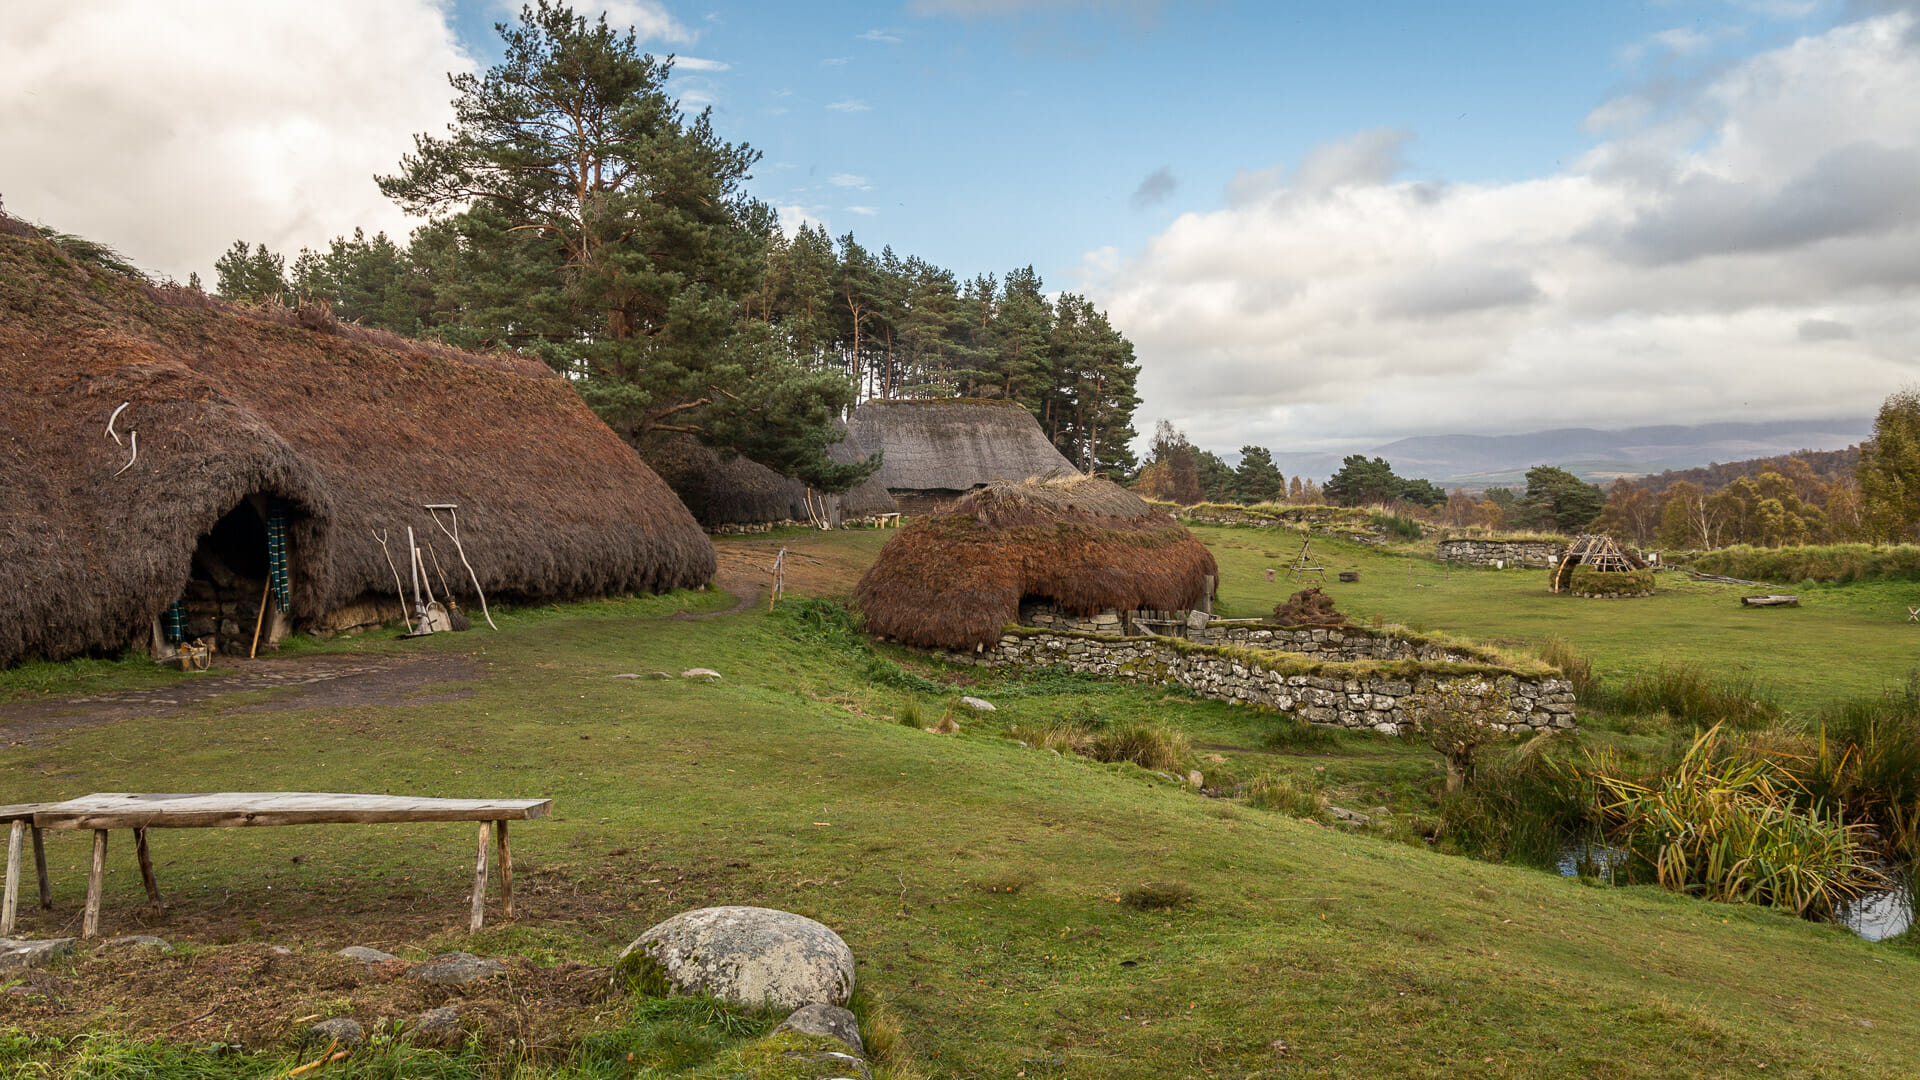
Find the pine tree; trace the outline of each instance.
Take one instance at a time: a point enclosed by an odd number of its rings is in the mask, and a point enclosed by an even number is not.
[[[1248,445],[1241,448],[1241,461],[1236,470],[1234,493],[1237,501],[1244,503],[1276,502],[1285,497],[1286,491],[1285,478],[1273,463],[1270,451],[1264,447]]]
[[[245,240],[236,240],[230,249],[215,262],[216,282],[215,295],[225,299],[257,302],[289,296],[292,292],[285,278],[285,261],[283,256],[269,251],[263,243],[257,243],[250,248]]]

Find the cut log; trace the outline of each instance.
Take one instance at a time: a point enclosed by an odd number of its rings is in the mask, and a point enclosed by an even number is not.
[[[1740,599],[1743,606],[1799,606],[1799,598],[1795,595],[1770,594],[1770,595],[1745,596]]]

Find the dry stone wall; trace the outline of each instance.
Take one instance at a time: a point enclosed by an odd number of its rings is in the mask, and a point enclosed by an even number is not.
[[[1136,636],[1143,633],[1183,638],[1198,644],[1233,645],[1263,650],[1305,654],[1322,661],[1347,662],[1412,660],[1441,663],[1489,663],[1488,657],[1473,655],[1414,637],[1355,626],[1319,627],[1286,627],[1255,619],[1220,620],[1188,611],[1119,611],[1108,609],[1091,616],[1071,616],[1049,605],[1022,606],[1019,624],[1042,629],[1111,636]]]
[[[984,655],[953,654],[948,659],[996,667],[1064,667],[1075,672],[1142,682],[1182,685],[1204,697],[1247,704],[1293,715],[1314,724],[1396,733],[1413,723],[1411,712],[1424,695],[1455,683],[1477,700],[1504,693],[1511,706],[1506,723],[1493,725],[1503,731],[1540,731],[1571,728],[1576,725],[1572,684],[1564,679],[1493,673],[1485,669],[1424,671],[1402,676],[1355,664],[1345,671],[1333,664],[1310,671],[1284,654],[1263,659],[1254,650],[1210,648],[1158,637],[1108,637],[1056,631],[1033,630],[1007,633]]]
[[[1493,566],[1551,568],[1566,548],[1566,543],[1555,541],[1505,541],[1460,538],[1440,541],[1435,552],[1440,561],[1483,566]]]

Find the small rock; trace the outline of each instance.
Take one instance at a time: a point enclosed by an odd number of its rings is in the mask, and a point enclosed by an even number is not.
[[[311,1025],[307,1030],[305,1041],[311,1044],[331,1044],[337,1042],[340,1049],[350,1050],[357,1049],[365,1043],[365,1035],[361,1024],[350,1017],[335,1017]]]
[[[1203,787],[1204,783],[1204,776],[1199,770],[1190,770],[1186,777],[1188,784],[1197,789]]]
[[[706,668],[693,668],[681,672],[681,678],[699,678],[713,681],[722,678],[719,672]]]
[[[1330,816],[1342,823],[1363,826],[1370,823],[1368,816],[1348,809],[1334,806],[1330,806],[1326,809]]]
[[[450,1046],[458,1043],[462,1035],[459,1013],[456,1006],[444,1006],[420,1014],[407,1025],[407,1034],[416,1044],[434,1046]]]
[[[497,960],[481,958],[467,952],[454,952],[434,957],[408,969],[407,977],[420,981],[442,985],[465,985],[498,975],[505,970],[505,965]]]
[[[962,696],[961,703],[971,709],[978,711],[997,711],[996,707],[989,702],[979,698],[970,696]]]
[[[1370,816],[1375,817],[1390,816],[1392,813],[1391,808],[1383,805],[1370,808],[1366,813]]]
[[[610,676],[611,678],[620,679],[639,679],[643,677],[637,673],[621,673]]]
[[[65,956],[73,951],[75,939],[70,937],[39,940],[0,939],[0,969],[34,967],[43,965]]]
[[[390,961],[398,959],[395,955],[372,948],[354,945],[338,951],[337,955],[370,964]]]
[[[172,947],[169,942],[162,938],[148,935],[125,935],[106,940],[96,948],[102,950],[144,946],[157,948],[163,951],[171,951]]]
[[[846,1008],[815,1002],[795,1011],[775,1029],[775,1034],[785,1030],[792,1030],[801,1034],[834,1038],[844,1043],[858,1054],[865,1055],[856,1016]]]

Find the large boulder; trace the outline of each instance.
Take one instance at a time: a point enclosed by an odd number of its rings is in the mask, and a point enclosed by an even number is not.
[[[677,915],[647,930],[621,953],[616,969],[650,992],[704,993],[745,1007],[769,1007],[791,1012],[809,1004],[846,1005],[854,988],[854,959],[848,946],[833,930],[814,920],[783,911],[750,906],[725,906],[695,910]]]

